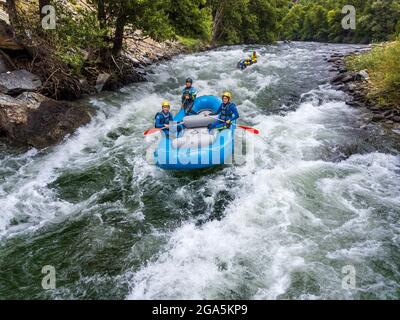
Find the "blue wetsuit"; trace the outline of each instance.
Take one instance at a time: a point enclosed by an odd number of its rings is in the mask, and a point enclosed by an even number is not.
[[[190,88],[185,87],[182,92],[182,101],[183,107],[185,111],[185,115],[189,115],[192,111],[193,105],[198,93],[196,89],[194,87],[190,87]],[[185,97],[189,96],[189,98],[188,99]]]
[[[166,115],[164,112],[158,112],[155,117],[155,128],[165,128],[162,130],[167,136],[169,133],[169,129],[164,127],[167,123],[167,126],[170,122],[174,121],[173,116],[169,111]],[[179,132],[184,128],[182,124],[181,124],[177,126],[177,132]]]
[[[237,106],[233,103],[230,102],[227,104],[222,103],[217,112],[219,120],[227,121],[229,120],[232,122],[240,117],[237,108]],[[221,129],[227,126],[228,125],[224,122],[220,121],[215,121],[215,122],[210,125],[209,124],[209,129]]]

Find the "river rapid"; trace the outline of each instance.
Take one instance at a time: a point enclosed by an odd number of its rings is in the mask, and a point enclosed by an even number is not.
[[[364,121],[365,110],[352,108],[346,104],[347,95],[328,84],[334,75],[325,59],[333,53],[347,53],[361,46],[308,43],[280,44],[267,46],[233,46],[190,55],[183,55],[149,68],[148,82],[132,85],[117,92],[104,94],[86,101],[98,110],[90,125],[81,128],[61,144],[42,151],[21,151],[0,145],[0,298],[37,299],[400,299],[400,134]],[[255,162],[190,173],[165,172],[147,162],[143,131],[151,127],[162,100],[169,99],[177,112],[184,79],[192,76],[200,95],[220,95],[223,90],[231,90],[241,116],[239,123],[257,127],[262,133],[254,139]],[[56,290],[43,290],[43,266],[53,266],[56,274]],[[254,49],[259,53],[259,63],[240,72],[235,64]],[[347,269],[355,272],[355,288],[342,287]]]

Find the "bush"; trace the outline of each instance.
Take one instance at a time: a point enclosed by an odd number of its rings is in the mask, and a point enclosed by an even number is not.
[[[371,96],[375,98],[379,98],[380,103],[400,106],[400,41],[396,41],[375,47],[372,51],[366,54],[357,56],[353,56],[347,59],[347,64],[350,69],[359,71],[360,70],[367,69],[370,75],[371,91]]]
[[[55,53],[54,54],[71,67],[74,72],[79,73],[85,62],[84,54],[96,51],[107,46],[105,41],[106,31],[100,29],[96,14],[95,12],[84,9],[80,9],[77,16],[75,15],[61,6],[57,6],[58,17],[56,29],[48,34],[48,39],[53,45],[55,49]]]

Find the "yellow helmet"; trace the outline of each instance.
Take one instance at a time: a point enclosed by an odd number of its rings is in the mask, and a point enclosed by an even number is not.
[[[223,93],[222,98],[225,97],[229,98],[230,101],[232,98],[232,94],[231,93],[226,91],[226,92]]]
[[[163,101],[162,103],[162,107],[170,107],[170,102],[168,101]]]

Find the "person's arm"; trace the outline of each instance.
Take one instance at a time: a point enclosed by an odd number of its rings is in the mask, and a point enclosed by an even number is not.
[[[185,92],[183,89],[182,93],[182,97],[181,99],[182,105],[183,105],[186,99],[185,96]]]
[[[188,99],[190,99],[190,90],[187,90],[186,88],[182,90],[182,107],[185,104]]]
[[[162,117],[161,115],[157,115],[155,122],[155,128],[164,128],[164,126],[161,122]]]
[[[240,117],[236,106],[235,104],[231,104],[231,106],[230,107],[233,114],[233,115],[230,120],[231,122],[236,120]]]
[[[194,87],[192,90],[191,96],[192,95],[193,100],[195,100],[197,97],[198,92]]]

